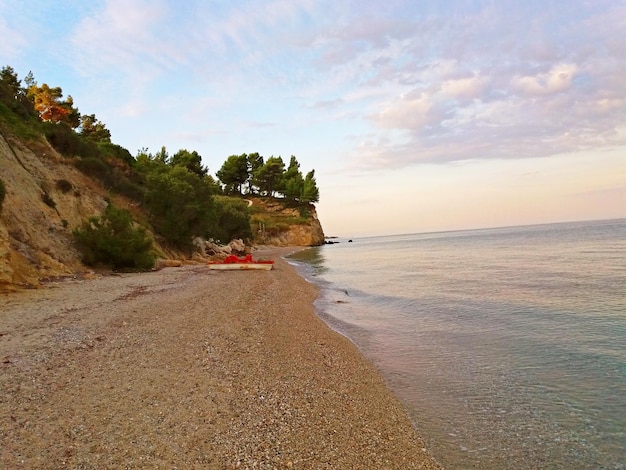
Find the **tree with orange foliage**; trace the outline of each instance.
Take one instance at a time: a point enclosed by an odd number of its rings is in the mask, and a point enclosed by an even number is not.
[[[34,82],[28,89],[28,96],[33,100],[34,106],[43,121],[60,122],[64,122],[75,128],[80,125],[80,114],[77,109],[73,107],[73,98],[69,95],[66,100],[63,100],[63,93],[60,87],[51,88],[45,83],[40,87]]]

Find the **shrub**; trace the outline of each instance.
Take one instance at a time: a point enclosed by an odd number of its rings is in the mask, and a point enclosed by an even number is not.
[[[133,182],[126,177],[122,175],[118,175],[114,185],[113,185],[112,189],[119,194],[139,202],[143,202],[145,193],[145,189],[141,186]]]
[[[79,136],[70,126],[65,123],[58,123],[46,122],[44,125],[45,135],[52,147],[60,153],[67,156],[96,157],[100,155],[99,147],[95,143]]]
[[[136,162],[134,158],[127,149],[119,145],[108,142],[99,142],[97,145],[101,154],[108,157],[112,157],[120,160],[124,162],[130,166],[133,166]]]
[[[80,229],[75,230],[74,233],[83,256],[83,263],[92,266],[102,265],[117,269],[147,270],[154,266],[155,257],[153,249],[152,241],[143,228],[134,226],[130,213],[125,210],[109,205],[102,217],[93,217]]]
[[[225,243],[237,238],[248,239],[252,239],[252,231],[250,225],[250,216],[247,209],[247,205],[243,200],[228,198],[216,198],[216,205],[218,221],[213,237]]]
[[[191,241],[194,236],[199,236],[207,238],[212,237],[216,223],[216,211],[213,196],[213,187],[208,181],[182,167],[175,166],[148,174],[147,179],[147,190],[145,196],[145,206],[149,211],[152,225],[157,233],[164,237],[168,244],[180,248],[191,248]]]
[[[0,209],[1,211],[2,207],[6,194],[6,189],[3,181],[1,179],[0,181]]]
[[[68,181],[64,179],[61,179],[56,181],[56,185],[57,189],[58,189],[65,194],[72,190],[73,188],[72,184]]]
[[[110,176],[111,171],[109,166],[104,161],[97,157],[87,157],[75,161],[74,164],[80,171],[86,175],[104,182],[107,182],[111,179]]]
[[[8,130],[12,134],[26,142],[40,139],[41,133],[40,129],[41,123],[37,116],[23,116],[18,112],[11,109],[4,103],[0,101],[0,128]]]

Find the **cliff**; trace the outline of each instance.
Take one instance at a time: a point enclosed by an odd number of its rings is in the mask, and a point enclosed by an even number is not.
[[[101,188],[69,164],[48,145],[41,142],[28,148],[18,141],[0,133],[0,174],[6,189],[6,196],[0,214],[0,286],[36,286],[42,278],[71,275],[86,270],[80,260],[80,256],[73,243],[72,230],[78,227],[91,216],[100,214],[107,205]]]
[[[280,200],[269,198],[248,198],[252,214],[251,223],[255,236],[255,243],[274,246],[318,246],[323,244],[325,238],[322,227],[313,204],[309,204],[304,207],[290,207]]]
[[[26,144],[5,133],[0,133],[0,178],[5,183],[6,195],[0,214],[0,290],[11,290],[21,287],[36,287],[46,278],[78,275],[91,272],[91,268],[84,265],[76,248],[72,231],[82,225],[89,217],[101,215],[107,206],[107,200],[112,200],[116,206],[128,209],[137,220],[147,220],[137,205],[122,197],[110,193],[97,182],[77,170],[70,159],[60,155],[44,140]],[[267,200],[255,199],[250,209],[252,219],[268,221],[268,230],[261,230],[252,223],[255,236],[253,243],[280,246],[307,246],[323,244],[324,235],[313,205],[306,208],[306,214],[295,216],[296,210],[283,207],[280,203],[271,203]],[[161,246],[155,240],[155,247],[160,258],[189,261],[189,254],[173,251]],[[269,222],[277,218],[281,219],[281,223]],[[269,210],[271,215],[264,215]]]

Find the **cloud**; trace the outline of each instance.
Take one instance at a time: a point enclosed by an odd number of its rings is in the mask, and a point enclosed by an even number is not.
[[[19,61],[26,52],[35,44],[42,34],[42,27],[37,21],[37,17],[41,14],[41,10],[45,10],[46,6],[22,2],[16,2],[8,0],[0,0],[0,44],[0,56],[6,60]],[[9,64],[3,62],[2,66],[7,65],[15,66],[15,63]]]
[[[18,56],[20,51],[28,44],[26,39],[19,29],[12,28],[7,22],[3,14],[0,18],[0,37],[4,39],[0,43],[0,55],[5,58],[12,60]]]
[[[513,87],[525,94],[530,96],[547,95],[564,91],[570,88],[578,68],[575,64],[557,64],[551,68],[548,72],[536,74],[531,76],[517,76],[513,78],[512,83]]]
[[[340,98],[335,98],[337,99],[333,99],[321,100],[316,102],[312,105],[309,107],[316,109],[330,109],[335,108],[345,103],[345,100]]]
[[[399,167],[421,162],[447,162],[474,159],[512,159],[624,143],[626,138],[620,125],[625,121],[625,53],[626,5],[608,0],[593,2],[577,0],[565,11],[559,5],[531,0],[527,2],[422,2],[391,0],[383,7],[377,2],[317,0],[235,0],[231,2],[186,1],[184,7],[172,0],[104,0],[79,7],[83,2],[63,7],[63,28],[47,18],[54,8],[26,7],[0,0],[0,34],[11,39],[0,43],[0,54],[17,56],[26,47],[10,14],[15,9],[46,19],[47,37],[64,34],[59,45],[49,46],[44,56],[60,70],[66,67],[78,71],[85,84],[83,95],[111,110],[110,117],[145,118],[170,113],[182,122],[189,136],[202,136],[205,123],[274,124],[279,128],[292,123],[337,137],[342,151],[349,135],[357,135],[353,164],[371,167]],[[56,62],[59,48],[65,63]],[[89,86],[97,86],[99,97],[94,94]]]
[[[78,22],[71,35],[70,40],[76,60],[75,65],[87,76],[95,73],[108,75],[124,73],[136,76],[157,74],[164,69],[171,69],[178,63],[175,43],[168,42],[169,36],[165,23],[168,13],[168,7],[164,1],[130,0],[107,0],[100,10],[93,11]]]
[[[440,163],[476,159],[508,159],[529,158],[582,150],[624,145],[626,137],[620,129],[626,115],[626,100],[623,95],[623,84],[626,80],[619,44],[620,31],[625,22],[617,12],[608,15],[588,5],[574,17],[564,17],[557,10],[547,9],[542,15],[510,18],[504,11],[486,10],[470,18],[442,17],[437,31],[428,45],[417,31],[392,61],[395,73],[386,75],[397,87],[386,87],[392,94],[371,103],[369,117],[377,137],[364,139],[353,153],[354,163],[364,168],[400,167],[422,162]],[[609,25],[586,17],[599,14]],[[485,42],[490,36],[502,38],[486,46]],[[534,34],[521,34],[520,28],[528,28]],[[624,7],[615,8],[625,14]]]
[[[471,77],[455,79],[450,79],[443,82],[441,86],[441,92],[445,95],[454,98],[470,100],[480,98],[487,87],[489,83],[489,78],[475,75]]]
[[[445,117],[445,113],[436,107],[431,96],[424,92],[419,90],[413,90],[413,91],[403,95],[389,102],[382,105],[382,110],[371,118],[379,125],[386,128],[405,129],[419,130],[427,126],[438,126]]]

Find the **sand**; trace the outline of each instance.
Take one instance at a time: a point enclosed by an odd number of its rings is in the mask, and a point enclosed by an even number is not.
[[[415,432],[402,406],[387,388],[381,376],[350,341],[330,329],[315,314],[312,303],[318,292],[277,255],[287,253],[285,248],[265,252],[277,260],[274,271],[217,272],[200,265],[169,268],[150,273],[112,275],[50,282],[45,288],[0,296],[0,468],[14,469],[65,468],[98,469],[128,468],[207,469],[249,468],[342,469],[385,469],[438,468]]]

